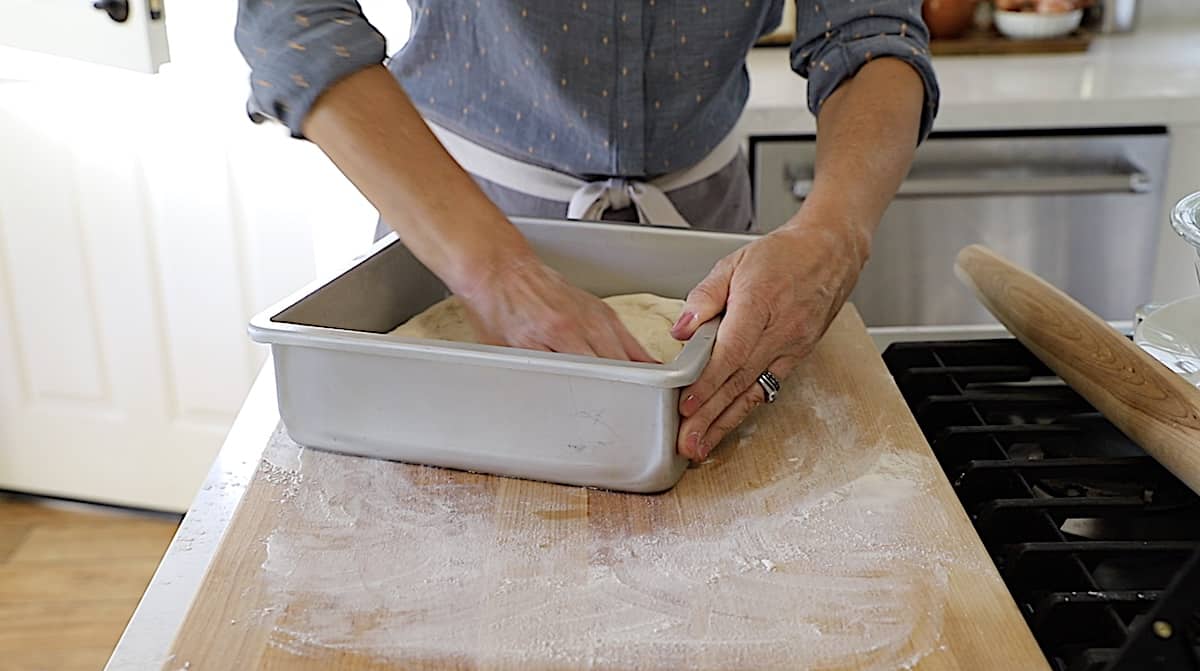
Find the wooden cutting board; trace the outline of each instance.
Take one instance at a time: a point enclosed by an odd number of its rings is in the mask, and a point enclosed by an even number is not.
[[[1079,29],[1067,35],[1042,39],[1013,39],[1004,36],[994,29],[976,29],[959,38],[931,40],[929,50],[933,56],[970,55],[1019,55],[1075,53],[1088,51],[1094,35],[1086,29]]]
[[[1046,669],[1046,664],[854,311],[847,307],[808,360],[789,377],[779,401],[759,412],[669,493],[653,496],[611,493],[343,456],[298,448],[280,431],[270,443],[173,646],[169,669],[748,669]]]

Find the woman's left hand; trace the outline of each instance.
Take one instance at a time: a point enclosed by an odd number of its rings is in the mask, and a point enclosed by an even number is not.
[[[819,340],[849,294],[868,255],[870,232],[866,227],[843,221],[821,220],[802,211],[791,222],[721,260],[690,294],[671,335],[683,341],[691,337],[700,325],[724,312],[711,358],[700,378],[681,393],[680,412],[683,417],[678,438],[678,452],[694,461],[704,460],[716,445],[766,399],[757,378],[768,369],[781,382]]]

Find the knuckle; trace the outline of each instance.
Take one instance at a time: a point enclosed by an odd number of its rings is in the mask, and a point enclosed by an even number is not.
[[[782,381],[787,379],[791,372],[800,362],[803,353],[798,355],[789,353],[789,355],[779,357],[773,365],[772,371],[776,378]]]
[[[718,404],[711,401],[703,406],[697,413],[690,418],[698,431],[704,432],[708,430],[717,418],[718,412],[724,408],[714,407]]]
[[[746,288],[747,290],[737,292],[736,299],[738,303],[738,307],[757,312],[769,312],[771,307],[777,300],[777,290],[769,286],[753,285]]]
[[[558,336],[567,335],[571,333],[575,330],[575,323],[570,317],[563,313],[556,313],[548,317],[544,322],[544,327],[548,333]]]
[[[813,330],[811,322],[807,320],[797,320],[790,329],[790,334],[793,340],[799,343],[805,343],[813,339]]]
[[[714,265],[712,272],[710,272],[710,276],[715,275],[722,275],[730,273],[738,264],[746,252],[746,246],[734,252],[723,257]]]
[[[541,346],[552,345],[563,340],[566,330],[554,319],[529,320],[517,328],[511,339],[523,346]]]
[[[757,382],[758,376],[762,371],[756,372],[747,366],[738,370],[734,375],[731,385],[735,390],[740,391],[749,390],[753,391],[755,387],[758,387]]]
[[[706,410],[709,414],[709,419],[715,420],[718,415],[725,411],[725,408],[729,407],[737,395],[734,391],[732,385],[727,382],[713,392],[713,397],[706,404]]]
[[[715,290],[711,285],[710,281],[706,279],[701,283],[695,286],[689,293],[687,297],[687,302],[716,302],[717,298]]]
[[[765,394],[760,385],[754,384],[750,389],[739,398],[736,404],[736,409],[734,413],[739,424],[757,407],[763,403],[765,399]]]
[[[595,348],[598,354],[606,358],[621,359],[625,358],[624,353],[624,349],[617,338],[613,337],[611,338],[606,338],[596,343]]]
[[[502,344],[520,349],[533,349],[541,347],[544,343],[540,340],[526,335],[517,335],[506,340],[508,341]]]
[[[522,326],[515,331],[509,338],[512,343],[524,347],[542,345],[548,340],[547,336],[550,332],[531,323]]]
[[[679,426],[679,436],[682,437],[686,436],[691,433],[698,431],[701,427],[697,427],[697,421],[694,416],[681,419]]]
[[[751,392],[739,400],[732,412],[728,413],[717,421],[713,423],[710,429],[710,433],[714,434],[720,438],[732,432],[740,426],[756,407],[762,404],[761,393]]]
[[[726,335],[725,342],[725,353],[729,356],[740,360],[745,357],[751,352],[753,344],[748,334],[740,331],[731,331]]]
[[[735,386],[732,380],[717,390],[711,400],[700,411],[706,415],[708,423],[715,423],[721,420],[721,415],[725,414],[728,409],[735,407],[740,396],[744,390]]]
[[[766,392],[757,385],[755,385],[755,388],[751,389],[751,394],[748,403],[746,414],[747,415],[765,402]]]
[[[741,422],[742,417],[736,420],[726,420],[714,423],[709,430],[710,442],[714,444],[720,442],[723,438],[736,429]]]
[[[690,436],[697,435],[703,437],[707,430],[707,424],[703,424],[696,422],[685,422],[680,426],[679,436],[680,444],[685,445],[688,441]]]

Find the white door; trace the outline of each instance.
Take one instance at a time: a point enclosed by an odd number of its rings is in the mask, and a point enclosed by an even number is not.
[[[0,47],[0,488],[167,510],[185,510],[208,469],[265,353],[245,337],[249,316],[313,279],[315,265],[326,266],[369,246],[374,211],[312,144],[291,140],[281,127],[255,127],[244,116],[247,71],[231,40],[235,3],[193,3],[172,6],[173,61],[154,77]]]
[[[0,83],[0,289],[0,472],[0,488],[160,509],[184,510],[211,462],[263,356],[245,337],[245,322],[254,311],[312,279],[312,236],[303,219],[244,194],[245,166],[235,166],[226,143],[169,131],[149,99],[143,112],[109,121],[110,132],[79,120],[69,97],[53,84]],[[77,81],[72,91],[88,96],[100,91]]]
[[[169,58],[165,22],[166,14],[163,0],[0,0],[0,45],[38,51],[146,72],[154,72]]]

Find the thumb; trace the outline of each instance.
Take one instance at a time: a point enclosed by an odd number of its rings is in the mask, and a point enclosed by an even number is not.
[[[720,262],[710,272],[688,295],[680,316],[671,329],[671,335],[678,340],[689,340],[700,325],[712,319],[723,312],[726,306],[732,274],[732,264]]]

